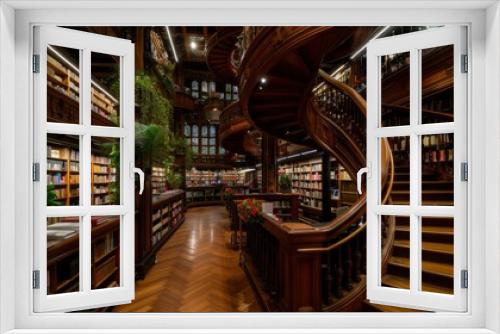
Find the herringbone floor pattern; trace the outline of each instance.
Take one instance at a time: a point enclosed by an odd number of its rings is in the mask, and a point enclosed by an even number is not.
[[[136,282],[136,299],[130,304],[115,307],[112,312],[262,312],[244,272],[238,264],[238,252],[227,247],[229,239],[229,217],[224,207],[217,206],[188,209],[184,223],[166,243],[158,253],[157,262],[149,271],[144,280]]]

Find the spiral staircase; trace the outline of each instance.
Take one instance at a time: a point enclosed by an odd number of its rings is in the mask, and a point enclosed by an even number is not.
[[[359,169],[365,166],[366,142],[366,101],[356,90],[333,79],[321,69],[326,60],[336,63],[344,61],[373,35],[375,28],[323,27],[266,27],[256,29],[246,49],[238,51],[242,58],[239,64],[238,73],[241,100],[239,104],[243,114],[251,125],[264,132],[290,142],[323,150],[335,157],[354,180]],[[363,194],[346,212],[318,228],[293,231],[293,237],[309,245],[314,241],[319,242],[320,248],[295,248],[289,251],[297,255],[313,253],[318,255],[318,302],[304,308],[316,311],[357,311],[364,309],[379,311],[404,311],[404,309],[374,305],[366,302],[365,266],[366,262],[365,236],[366,220],[366,198]],[[433,218],[423,230],[423,272],[424,290],[448,294],[453,285],[453,231],[452,222]],[[383,285],[399,288],[408,288],[409,276],[409,222],[399,217],[389,217],[382,222],[383,243],[382,248]],[[404,190],[409,181],[408,166],[395,165],[390,144],[384,140],[382,159],[383,203],[397,204],[409,194]],[[450,201],[452,183],[445,181],[436,182],[433,173],[424,174],[423,185],[427,200]],[[277,300],[276,304],[291,305],[280,301],[286,293],[271,291]],[[387,112],[395,114],[405,107],[392,105]],[[295,309],[291,306],[282,307],[278,310],[301,310],[300,305]]]

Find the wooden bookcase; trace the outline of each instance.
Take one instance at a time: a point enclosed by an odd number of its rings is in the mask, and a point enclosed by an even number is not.
[[[299,194],[301,210],[304,216],[318,217],[322,209],[322,163],[321,158],[311,158],[309,159],[286,163],[280,165],[279,172],[280,176],[285,174],[290,177],[292,184],[292,193]],[[337,207],[352,205],[358,197],[356,191],[354,183],[344,169],[333,157],[330,161],[330,196],[332,213],[336,213]]]
[[[74,68],[78,68],[77,64],[69,65],[70,59],[66,58],[59,52],[49,47],[47,61],[47,88],[49,100],[48,107],[48,121],[71,123],[79,123],[80,83],[79,75]],[[118,102],[110,93],[106,91],[99,85],[92,82],[91,91],[91,120],[93,125],[110,126],[116,126],[118,122]],[[65,106],[61,108],[61,102]]]
[[[69,217],[67,218],[48,218],[47,228],[48,232],[47,251],[47,289],[49,294],[56,294],[77,291],[79,290],[79,263],[80,259],[79,248],[80,237],[79,228],[80,223],[77,217]],[[91,266],[91,289],[96,289],[119,286],[120,271],[119,265],[120,233],[119,229],[120,225],[119,217],[107,217],[92,217]]]
[[[142,213],[136,221],[136,278],[140,279],[144,278],[147,272],[155,262],[157,252],[176,230],[185,221],[185,192],[182,190],[171,190],[158,195],[152,196],[150,201],[146,200],[142,202]],[[149,187],[146,182],[146,189]]]
[[[80,182],[79,178],[80,168],[78,144],[78,139],[70,136],[57,135],[57,138],[49,135],[47,146],[47,184],[53,187],[53,191],[56,195],[57,201],[62,205],[78,205],[79,201],[79,196]],[[116,168],[112,166],[111,160],[108,156],[93,154],[91,159],[91,178],[92,200],[92,205],[106,205],[113,204],[112,191],[111,187],[112,183],[118,182],[118,172]]]
[[[161,167],[157,167],[153,166],[152,168],[151,175],[151,180],[152,194],[154,195],[158,195],[166,191],[167,189],[167,183],[165,171],[165,168]]]

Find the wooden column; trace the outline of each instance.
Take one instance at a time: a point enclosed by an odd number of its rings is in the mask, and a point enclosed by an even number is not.
[[[135,49],[135,67],[136,71],[140,71],[144,69],[144,46],[145,48],[144,41],[144,27],[137,27],[136,30],[135,43],[134,41]]]
[[[322,155],[322,212],[321,217],[322,221],[328,221],[332,219],[331,206],[331,169],[330,156],[326,151]]]
[[[278,147],[276,138],[267,134],[263,134],[262,139],[262,192],[265,193],[278,192],[278,176],[277,155]]]

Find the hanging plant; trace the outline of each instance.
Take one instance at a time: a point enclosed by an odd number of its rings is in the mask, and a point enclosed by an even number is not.
[[[136,75],[135,86],[136,103],[140,108],[140,113],[139,122],[146,124],[156,124],[161,126],[168,130],[171,124],[173,107],[169,100],[162,94],[160,89],[157,87],[157,83],[152,78],[152,77],[144,73],[140,73]]]

